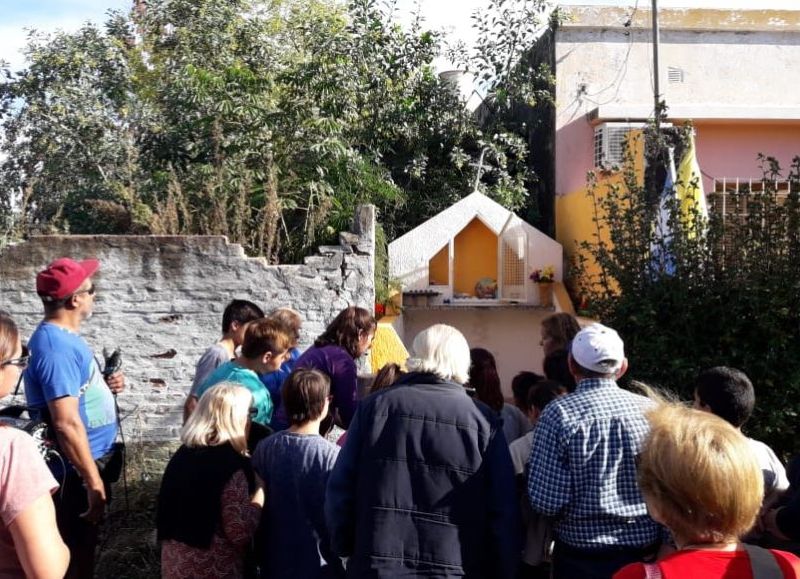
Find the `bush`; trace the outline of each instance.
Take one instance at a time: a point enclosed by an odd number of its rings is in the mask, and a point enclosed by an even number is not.
[[[597,234],[594,242],[582,244],[583,257],[577,271],[585,271],[586,259],[596,259],[601,275],[582,279],[581,287],[593,314],[622,333],[631,365],[629,377],[671,390],[690,400],[695,376],[705,368],[723,364],[741,369],[752,379],[757,395],[756,413],[745,427],[746,433],[769,444],[785,458],[796,449],[794,427],[800,407],[800,192],[800,156],[795,158],[785,177],[791,186],[789,195],[777,195],[774,184],[783,172],[775,159],[758,156],[764,171],[763,191],[727,197],[734,207],[725,220],[714,212],[706,221],[694,206],[688,219],[682,216],[677,202],[668,203],[671,236],[663,237],[655,226],[658,210],[658,189],[638,185],[631,158],[625,163],[623,184],[602,188],[595,183],[589,193],[595,201]],[[649,164],[659,159],[662,148],[649,129],[647,152]],[[686,141],[686,131],[672,135],[678,149]],[[602,231],[606,231],[611,243],[603,243]]]

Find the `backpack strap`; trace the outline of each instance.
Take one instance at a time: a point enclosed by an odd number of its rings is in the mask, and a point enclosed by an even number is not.
[[[660,567],[658,563],[643,563],[645,574],[645,579],[662,579],[663,576]]]
[[[743,546],[747,552],[750,560],[753,578],[756,579],[782,579],[784,575],[773,553],[767,549],[755,545],[743,544]]]

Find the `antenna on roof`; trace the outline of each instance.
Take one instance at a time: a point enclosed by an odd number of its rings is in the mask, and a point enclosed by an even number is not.
[[[652,6],[651,10],[652,16],[653,61],[653,89],[655,106],[654,111],[656,134],[660,134],[661,117],[660,90],[660,66],[659,57],[660,37],[658,13],[658,0],[652,0]]]

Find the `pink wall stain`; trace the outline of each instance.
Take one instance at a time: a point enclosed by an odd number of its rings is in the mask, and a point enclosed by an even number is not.
[[[558,128],[556,134],[555,152],[556,158],[556,195],[565,195],[585,188],[587,183],[587,172],[594,170],[594,130],[584,116],[580,117]]]

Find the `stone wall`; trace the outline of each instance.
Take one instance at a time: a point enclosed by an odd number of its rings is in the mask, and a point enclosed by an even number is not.
[[[125,432],[128,439],[151,442],[176,440],[181,422],[182,403],[193,377],[195,363],[204,350],[220,337],[222,311],[232,298],[250,299],[267,311],[280,306],[294,307],[305,318],[301,345],[306,348],[340,310],[352,304],[370,308],[374,305],[374,207],[365,206],[358,208],[352,233],[340,233],[340,245],[320,247],[318,254],[306,258],[303,265],[268,266],[263,258],[248,258],[241,247],[220,236],[39,236],[0,251],[0,308],[9,311],[20,326],[24,336],[29,337],[42,316],[41,302],[35,291],[35,274],[56,257],[69,256],[78,259],[97,257],[102,267],[94,279],[98,291],[93,318],[86,322],[81,332],[99,356],[103,348],[122,347],[128,388],[119,398]]]

